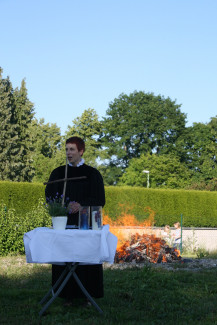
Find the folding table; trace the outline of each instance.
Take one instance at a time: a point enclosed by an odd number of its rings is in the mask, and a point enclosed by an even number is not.
[[[96,309],[101,313],[103,312],[87,291],[79,279],[75,271],[78,264],[101,264],[104,262],[113,263],[117,245],[117,237],[109,231],[109,226],[107,225],[100,230],[84,230],[76,229],[56,230],[45,227],[36,228],[31,231],[24,234],[24,243],[27,263],[56,264],[66,265],[65,266],[64,270],[55,284],[50,289],[40,302],[43,306],[39,314],[41,316],[50,305],[58,296],[72,275],[87,298]],[[59,285],[64,277],[65,278],[60,286]],[[55,289],[59,286],[59,287],[55,293]]]

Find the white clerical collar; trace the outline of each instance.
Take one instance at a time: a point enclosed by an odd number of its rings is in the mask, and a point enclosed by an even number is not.
[[[84,160],[82,157],[81,160],[76,166],[77,167],[82,166],[84,164]],[[67,164],[72,167],[74,167],[71,163]]]

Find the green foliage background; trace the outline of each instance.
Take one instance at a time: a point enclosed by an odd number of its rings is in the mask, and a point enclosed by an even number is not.
[[[124,208],[124,210],[135,215],[138,220],[142,221],[150,217],[146,207],[150,207],[155,213],[154,226],[163,226],[166,224],[172,225],[180,219],[181,213],[183,216],[183,227],[217,227],[217,192],[184,190],[151,189],[136,187],[119,187],[111,186],[105,187],[106,197],[106,204],[103,209],[104,213],[114,220],[118,219]],[[24,253],[23,234],[37,227],[51,226],[51,218],[47,213],[45,207],[44,185],[35,183],[19,183],[3,181],[0,184],[0,255],[6,255],[9,253]]]
[[[21,86],[14,89],[9,77],[3,78],[3,70],[0,66],[0,123],[1,127],[0,138],[0,181],[30,182],[43,182],[48,180],[50,174],[53,169],[65,163],[65,139],[73,135],[77,135],[84,139],[86,146],[84,157],[86,163],[97,168],[102,174],[105,185],[111,186],[116,185],[139,186],[143,187],[148,178],[141,172],[144,168],[150,171],[150,180],[151,188],[180,188],[216,191],[217,167],[217,117],[212,117],[209,123],[195,123],[190,127],[186,126],[186,114],[180,111],[181,105],[164,96],[142,91],[135,91],[127,95],[123,93],[108,104],[106,115],[101,120],[93,108],[85,109],[81,115],[71,121],[64,135],[56,124],[45,123],[44,117],[38,120],[35,116],[34,105],[29,99],[25,79],[21,81]]]

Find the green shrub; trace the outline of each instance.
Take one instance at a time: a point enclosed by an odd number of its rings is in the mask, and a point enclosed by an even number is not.
[[[0,255],[2,256],[14,253],[24,253],[23,237],[25,233],[37,227],[47,227],[51,226],[51,218],[46,212],[44,204],[44,199],[40,198],[36,207],[34,207],[27,213],[20,216],[17,214],[15,210],[11,208],[9,209],[3,204],[0,205]]]

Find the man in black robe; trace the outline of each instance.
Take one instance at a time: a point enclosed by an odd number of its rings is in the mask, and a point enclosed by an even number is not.
[[[104,206],[105,202],[105,194],[103,180],[101,175],[98,170],[85,164],[82,156],[85,150],[85,143],[80,137],[71,137],[66,142],[66,155],[69,163],[67,167],[67,176],[65,174],[66,166],[61,166],[53,170],[51,174],[45,190],[46,199],[57,197],[55,196],[63,194],[64,182],[48,183],[52,181],[64,179],[65,175],[68,179],[76,177],[81,179],[67,180],[65,194],[65,198],[70,201],[69,206],[68,225],[73,225],[78,226],[79,216],[79,210],[80,206]],[[98,298],[103,297],[103,271],[101,263],[94,265],[79,265],[76,270],[77,275],[86,289],[92,297]],[[75,281],[73,277],[71,277],[59,296],[71,300],[74,298],[81,298],[85,296]],[[56,281],[63,270],[64,266],[52,265],[52,286]]]

